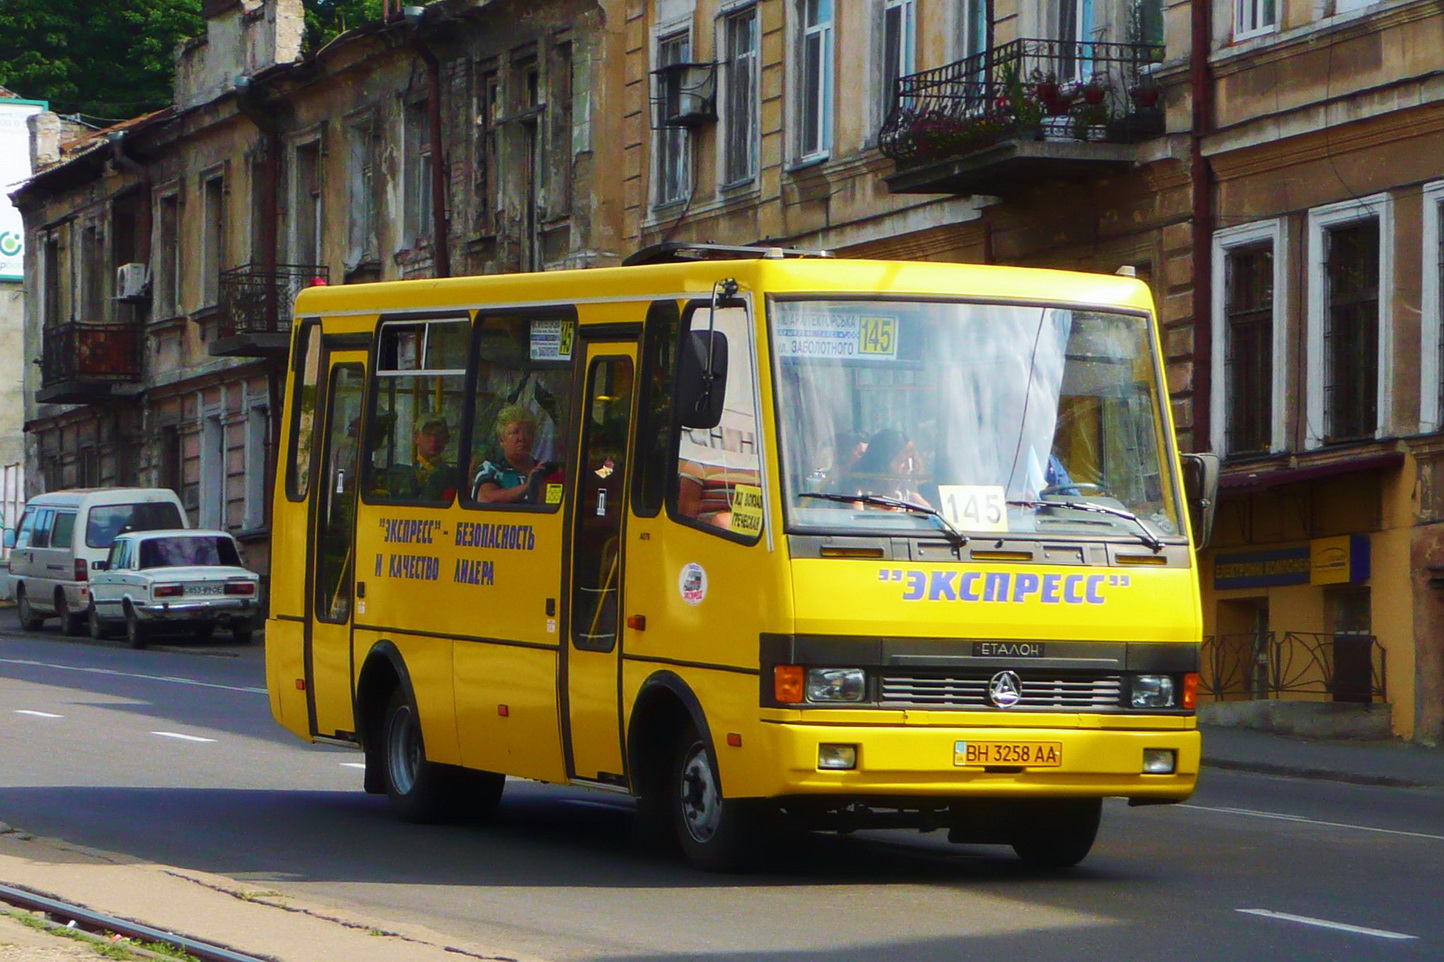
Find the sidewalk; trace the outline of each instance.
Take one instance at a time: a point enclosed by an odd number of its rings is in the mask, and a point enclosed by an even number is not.
[[[108,915],[280,962],[455,962],[459,959],[501,960],[514,958],[455,940],[420,926],[396,924],[358,917],[345,911],[283,895],[262,884],[247,883],[195,871],[136,861],[54,840],[28,837],[23,831],[8,830],[0,835],[0,882]],[[76,943],[30,930],[18,921],[0,916],[0,959],[100,959],[92,949],[76,950]]]
[[[1412,788],[1444,788],[1444,749],[1435,749],[1396,740],[1361,741],[1308,738],[1235,727],[1201,726],[1203,765],[1207,767],[1364,784]]]

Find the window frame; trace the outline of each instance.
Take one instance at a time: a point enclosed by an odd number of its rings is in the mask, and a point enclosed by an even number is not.
[[[651,205],[655,210],[687,203],[694,187],[692,165],[692,139],[686,127],[659,127],[654,131],[653,146]],[[694,45],[690,23],[679,27],[658,31],[653,42],[653,66],[657,69],[679,62],[688,62],[693,55]],[[675,153],[677,189],[675,195],[665,193],[664,188],[668,181],[668,157]],[[664,56],[665,48],[678,41],[682,41],[675,60]],[[653,87],[652,96],[661,102],[660,78],[653,74],[650,79]]]
[[[1422,216],[1421,263],[1422,296],[1421,301],[1421,351],[1419,433],[1432,433],[1444,429],[1444,357],[1440,356],[1444,348],[1444,180],[1427,183],[1421,190]]]
[[[916,0],[880,0],[876,16],[876,47],[878,54],[876,73],[883,98],[874,105],[878,113],[874,127],[880,128],[895,107],[896,80],[917,72],[917,33],[918,21]],[[895,9],[901,19],[897,48],[889,46],[887,26],[889,17]],[[895,71],[890,82],[889,73]]]
[[[802,164],[825,160],[830,156],[833,147],[836,56],[836,0],[794,0],[797,12],[796,38],[792,48],[798,80],[794,98],[795,121],[793,136],[797,163]],[[819,12],[819,21],[812,23],[808,19],[809,11],[815,4]],[[815,45],[818,62],[815,79],[810,58]],[[808,123],[809,108],[814,111],[813,124]],[[826,6],[826,20],[821,19],[820,11]],[[814,78],[817,84],[816,90],[809,87]]]
[[[1268,242],[1273,248],[1273,300],[1271,341],[1273,353],[1273,368],[1268,453],[1278,453],[1288,449],[1286,410],[1288,341],[1287,226],[1283,217],[1216,231],[1212,243],[1212,338],[1211,379],[1214,387],[1210,394],[1210,444],[1213,451],[1227,458],[1226,428],[1228,412],[1225,386],[1228,334],[1226,273],[1229,251]]]
[[[1377,219],[1379,235],[1378,296],[1378,356],[1376,422],[1373,437],[1377,439],[1389,436],[1393,413],[1392,395],[1393,381],[1392,353],[1394,344],[1393,317],[1394,257],[1393,197],[1386,192],[1313,208],[1307,215],[1307,330],[1305,447],[1312,450],[1334,443],[1327,440],[1324,394],[1325,362],[1323,337],[1327,299],[1325,232],[1367,219]]]
[[[1239,41],[1277,32],[1279,28],[1279,0],[1234,0],[1233,6],[1232,27],[1233,41]]]
[[[718,99],[721,129],[717,138],[719,189],[726,190],[756,184],[760,169],[761,10],[756,0],[719,10],[717,25],[722,74]],[[736,93],[736,72],[743,63],[749,67],[745,109],[739,112],[745,116],[745,125],[738,122],[739,111],[733,109],[734,102],[742,95]],[[745,20],[751,20],[751,45],[744,52],[734,49],[734,25]],[[733,170],[734,158],[740,156],[739,151],[745,151],[745,171]],[[746,144],[738,143],[744,137]]]

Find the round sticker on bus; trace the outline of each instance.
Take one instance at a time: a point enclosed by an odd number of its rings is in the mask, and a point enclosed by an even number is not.
[[[679,579],[679,590],[684,601],[690,605],[700,604],[705,598],[707,591],[707,577],[704,569],[698,563],[688,563],[681,571]]]

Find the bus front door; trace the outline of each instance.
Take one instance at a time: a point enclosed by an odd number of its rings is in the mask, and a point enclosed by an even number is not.
[[[352,654],[351,633],[353,606],[355,523],[359,482],[361,430],[366,355],[364,351],[336,351],[329,355],[323,431],[324,443],[312,532],[308,542],[308,611],[305,651],[306,686],[313,734],[329,737],[354,735],[352,704]]]
[[[586,349],[586,379],[570,520],[571,554],[567,592],[567,640],[564,646],[565,740],[569,772],[576,778],[624,784],[619,693],[624,525],[637,346],[635,342],[588,342]]]

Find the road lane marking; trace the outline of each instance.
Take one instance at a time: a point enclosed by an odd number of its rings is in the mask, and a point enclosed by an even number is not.
[[[54,719],[66,717],[58,714],[41,711],[33,710],[16,709],[13,713],[36,717]]]
[[[0,658],[0,664],[9,664],[65,670],[111,676],[164,682],[198,687],[264,695],[268,694],[266,688],[232,686],[172,676],[159,676],[90,667],[56,664],[27,659],[12,659]]]
[[[152,731],[151,734],[159,736],[194,742],[207,743],[213,743],[217,739],[173,732],[163,731]]]
[[[1394,940],[1417,940],[1418,936],[1384,930],[1369,928],[1350,924],[1257,908],[1239,908],[1237,912],[1268,918],[1379,938]]]
[[[1387,829],[1354,824],[1320,820],[1294,815],[1228,807],[1215,807],[1184,803],[1180,807],[1198,810],[1293,822],[1323,827],[1341,828],[1365,832],[1439,841],[1444,841],[1444,835]]]

